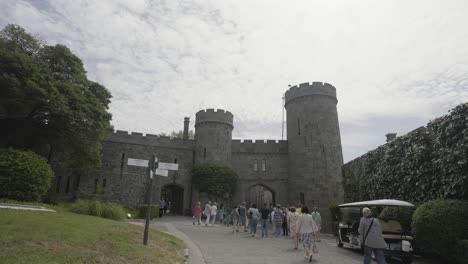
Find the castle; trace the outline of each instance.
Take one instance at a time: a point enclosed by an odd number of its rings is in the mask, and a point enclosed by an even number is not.
[[[228,111],[209,109],[196,112],[195,129],[195,139],[188,139],[189,118],[184,119],[184,137],[180,139],[118,130],[103,142],[102,166],[98,171],[59,183],[57,188],[62,188],[61,196],[71,195],[70,188],[71,181],[81,191],[94,192],[103,188],[103,197],[109,201],[129,206],[145,203],[147,175],[145,168],[127,165],[128,158],[149,159],[154,152],[161,162],[179,163],[179,171],[170,171],[168,177],[156,177],[153,194],[153,201],[158,201],[161,196],[171,201],[171,211],[180,214],[189,214],[193,205],[198,201],[205,203],[208,198],[191,187],[192,170],[195,165],[205,162],[216,162],[231,166],[238,174],[236,192],[233,197],[233,202],[262,203],[288,205],[306,204],[310,207],[317,206],[325,222],[330,221],[329,205],[343,203],[342,172],[343,159],[337,110],[336,88],[327,83],[313,82],[292,86],[285,94],[285,107],[287,115],[287,140],[240,140],[232,139],[232,132],[235,126],[233,114]]]

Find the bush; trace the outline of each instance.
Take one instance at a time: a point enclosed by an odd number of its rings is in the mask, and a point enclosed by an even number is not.
[[[44,195],[43,199],[42,199],[44,203],[53,205],[57,205],[58,203],[58,193],[56,192],[51,188],[52,189],[49,189],[45,196]]]
[[[459,240],[457,244],[456,259],[457,262],[461,264],[468,264],[468,240]]]
[[[450,261],[454,261],[457,257],[457,244],[459,240],[468,239],[468,228],[466,224],[466,217],[468,214],[468,201],[446,200],[435,200],[421,205],[415,210],[413,217],[412,229],[415,235],[416,245],[425,252],[437,255]]]
[[[140,205],[137,207],[138,211],[138,218],[144,219],[146,218],[147,208],[149,206],[145,205]],[[159,206],[157,205],[152,205],[151,208],[151,217],[149,218],[153,219],[157,218],[159,215]]]
[[[398,207],[400,208],[392,207],[385,207],[381,213],[379,214],[378,218],[385,221],[394,220],[399,221],[402,227],[402,230],[404,234],[411,234],[412,232],[411,226],[413,215],[417,207]]]
[[[30,151],[26,151],[11,149],[0,149],[0,197],[22,201],[40,201],[42,197],[46,194],[51,184],[54,174],[50,166],[44,158]]]
[[[74,203],[70,209],[70,212],[95,216],[117,220],[122,220],[126,218],[126,214],[124,208],[118,205],[113,204],[109,203],[104,203],[99,201],[91,200],[79,200],[75,203]]]

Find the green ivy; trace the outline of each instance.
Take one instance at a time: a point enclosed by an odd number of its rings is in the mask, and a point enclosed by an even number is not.
[[[451,110],[447,115],[432,121],[426,127],[421,127],[382,146],[344,165],[343,170],[345,197],[346,201],[356,201],[389,198],[416,201],[427,201],[437,199],[468,199],[468,103],[464,103]]]

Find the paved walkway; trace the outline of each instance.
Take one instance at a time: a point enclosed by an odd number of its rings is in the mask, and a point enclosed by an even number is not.
[[[56,211],[42,206],[24,205],[19,204],[1,203],[0,204],[0,208],[12,209],[19,210],[24,210],[39,211],[52,212],[56,212]]]
[[[246,232],[232,233],[232,228],[220,225],[213,227],[196,226],[192,225],[192,219],[185,217],[171,217],[166,216],[152,223],[151,227],[161,231],[171,233],[182,239],[187,243],[189,250],[189,263],[198,264],[206,263],[211,264],[274,264],[278,263],[283,264],[309,263],[303,259],[304,250],[294,250],[292,240],[285,237],[276,238],[271,236],[265,239],[260,238],[261,231],[258,228],[257,236],[253,238]],[[322,235],[322,242],[317,243],[319,247],[320,251],[318,255],[314,255],[314,259],[312,263],[331,264],[341,263],[352,264],[362,264],[362,255],[357,251],[349,249],[336,247],[335,237],[330,235]],[[417,264],[434,264],[437,262],[430,262],[426,260],[417,259],[412,263]],[[396,260],[389,260],[388,263],[401,263]]]

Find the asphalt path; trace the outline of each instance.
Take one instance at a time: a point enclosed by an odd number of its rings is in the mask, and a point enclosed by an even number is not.
[[[232,232],[232,227],[227,227],[223,225],[217,225],[213,227],[209,227],[193,225],[191,218],[166,216],[162,218],[152,222],[151,227],[161,231],[170,233],[184,240],[188,246],[189,256],[189,263],[198,264],[251,264],[285,264],[310,263],[304,259],[304,251],[300,245],[299,250],[293,249],[293,243],[291,239],[283,236],[279,237],[271,236],[271,226],[269,230],[269,238],[260,238],[261,233],[260,226],[257,230],[257,234],[254,238],[247,232]],[[312,263],[334,264],[338,263],[355,264],[363,263],[363,258],[360,252],[356,250],[345,248],[337,248],[334,236],[325,234],[317,244],[319,248],[319,253],[314,255]],[[414,264],[435,264],[439,262],[416,258]],[[398,260],[388,259],[387,263],[401,263]]]

